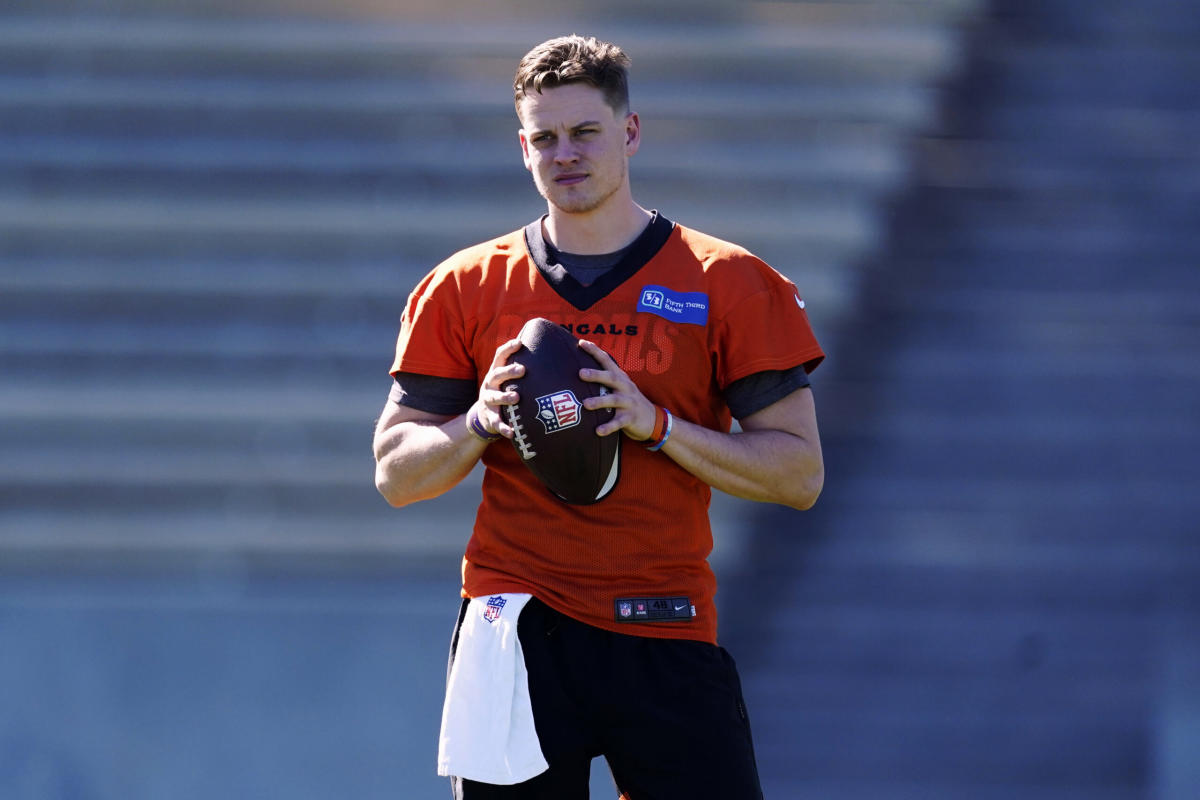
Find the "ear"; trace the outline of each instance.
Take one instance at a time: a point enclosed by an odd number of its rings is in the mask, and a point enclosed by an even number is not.
[[[625,119],[626,144],[625,149],[627,156],[631,156],[636,153],[640,145],[640,120],[636,112],[630,112]]]
[[[523,129],[519,129],[518,132],[519,140],[522,152],[523,162],[526,169],[532,172],[532,167],[529,152],[529,143]]]

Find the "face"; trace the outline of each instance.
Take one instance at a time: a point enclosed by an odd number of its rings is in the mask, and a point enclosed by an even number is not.
[[[558,210],[572,214],[586,214],[600,209],[623,189],[628,194],[627,161],[637,150],[641,138],[637,114],[615,112],[607,103],[601,91],[587,84],[573,83],[531,94],[522,99],[519,114],[522,124],[520,139],[526,168],[530,170],[539,193]]]

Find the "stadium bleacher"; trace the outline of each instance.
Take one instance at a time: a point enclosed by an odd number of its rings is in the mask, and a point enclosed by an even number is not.
[[[410,735],[387,709],[416,693],[437,698],[441,674],[410,646],[443,630],[431,594],[452,583],[478,476],[445,497],[396,513],[371,485],[370,429],[385,397],[396,322],[412,283],[453,249],[520,226],[542,209],[518,158],[510,83],[514,61],[533,43],[571,28],[613,38],[631,51],[646,143],[632,165],[635,196],[681,221],[745,244],[798,282],[830,359],[814,376],[829,476],[821,502],[803,515],[715,498],[724,641],[741,661],[767,797],[1077,800],[1192,800],[1200,786],[1200,551],[1196,547],[1198,258],[1200,16],[1193,4],[1070,0],[842,0],[730,3],[663,0],[652,19],[640,3],[268,0],[13,0],[0,14],[0,630],[13,645],[0,677],[25,690],[0,732],[0,796],[213,797],[235,785],[296,797],[395,796],[400,752],[431,746],[424,705]],[[129,571],[144,582],[114,588],[105,576]],[[261,747],[260,759],[229,756],[235,746]],[[173,719],[189,719],[193,734],[177,739]],[[38,715],[48,696],[60,717]]]
[[[889,204],[887,238],[818,393],[829,474],[819,506],[801,518],[767,509],[745,563],[754,565],[738,595],[749,621],[765,590],[778,598],[761,628],[747,622],[733,630],[737,647],[769,640],[748,671],[762,726],[792,734],[763,742],[759,758],[775,796],[869,798],[1172,798],[1194,797],[1200,786],[1200,660],[1200,553],[1196,544],[1200,287],[1200,166],[1196,56],[1200,17],[1195,5],[996,1],[969,33],[969,67],[946,89],[937,124],[913,143],[913,186]],[[782,565],[773,579],[763,564]]]
[[[6,15],[0,28],[0,299],[3,309],[1,412],[7,420],[0,487],[6,506],[0,549],[16,560],[184,559],[215,552],[253,559],[452,560],[462,547],[460,507],[473,504],[477,477],[454,494],[395,516],[374,494],[368,445],[371,426],[386,395],[391,348],[406,294],[425,271],[456,249],[522,225],[543,207],[519,161],[510,93],[513,63],[531,44],[588,15],[583,4],[522,5],[517,16],[480,27],[455,18],[473,4],[418,5],[378,19],[352,15],[372,7],[314,2],[303,16],[286,3],[115,3],[51,2]],[[909,3],[910,17],[878,4],[751,4],[732,20],[721,3],[687,4],[689,24],[645,22],[611,8],[594,25],[621,40],[636,60],[635,104],[645,108],[646,144],[636,160],[639,198],[681,221],[749,245],[800,284],[815,320],[830,332],[858,289],[855,264],[879,239],[878,202],[904,180],[903,141],[934,112],[933,84],[954,67],[959,52],[950,26],[972,2]]]

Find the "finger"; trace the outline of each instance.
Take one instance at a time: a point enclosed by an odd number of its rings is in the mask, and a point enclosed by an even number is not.
[[[579,339],[579,346],[595,358],[599,363],[602,369],[607,370],[615,370],[619,371],[619,367],[609,354],[593,342],[583,339]]]
[[[508,359],[520,349],[522,345],[519,339],[514,338],[505,342],[499,346],[495,352],[491,366],[492,370],[508,363]]]
[[[494,368],[489,372],[488,384],[496,386],[502,385],[506,381],[515,379],[524,374],[525,370],[524,365],[518,362],[513,363]]]
[[[505,406],[492,404],[490,401],[502,395],[504,393],[492,392],[486,392],[481,395],[480,400],[474,411],[481,427],[488,433],[496,433],[511,439],[513,432],[511,426],[507,424],[504,415],[501,409]]]
[[[484,389],[481,393],[481,399],[488,408],[493,409],[498,415],[499,408],[503,406],[516,404],[519,400],[519,394],[515,390],[495,389]]]
[[[652,432],[656,415],[655,406],[640,395],[616,392],[605,395],[599,395],[586,398],[582,401],[585,408],[592,410],[607,408],[615,409],[613,418],[598,427],[597,431],[601,436],[623,429],[635,440],[642,440]]]
[[[515,431],[508,422],[505,414],[501,411],[494,411],[495,417],[495,430],[504,437],[511,440],[515,436]]]
[[[612,370],[585,367],[580,369],[578,373],[580,379],[588,382],[604,384],[615,391],[620,391],[624,388],[633,385],[627,375],[614,365]]]
[[[605,384],[611,388],[616,388],[616,378],[610,373],[603,370],[592,368],[581,368],[578,373],[581,380],[588,382]]]
[[[612,419],[597,426],[596,431],[597,435],[602,436],[610,435],[619,431],[625,428],[630,417],[625,410],[618,410]]]
[[[587,410],[596,410],[604,408],[619,408],[628,406],[628,401],[624,396],[614,392],[609,392],[602,395],[596,395],[584,398],[582,403]]]
[[[484,380],[483,387],[489,387],[494,388],[500,386],[505,381],[521,377],[525,371],[524,365],[519,362],[507,363],[510,356],[520,349],[521,345],[520,340],[514,339],[506,342],[497,348],[490,366]]]

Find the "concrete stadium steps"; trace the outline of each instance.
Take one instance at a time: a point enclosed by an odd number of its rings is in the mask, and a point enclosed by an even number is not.
[[[961,781],[901,781],[866,782],[852,778],[824,781],[800,778],[767,780],[763,783],[765,795],[773,796],[780,793],[795,792],[800,796],[829,797],[853,796],[856,792],[869,793],[870,797],[882,800],[910,800],[913,796],[913,786],[918,785],[936,797],[955,798],[969,796],[974,800],[1010,800],[1013,790],[1011,785],[997,786],[982,785],[968,779]],[[1119,800],[1129,796],[1130,788],[1123,786],[1090,786],[1080,789],[1072,787],[1048,787],[1040,785],[1023,785],[1018,789],[1025,800]]]
[[[53,300],[60,308],[71,304],[120,305],[156,313],[146,306],[187,306],[193,319],[207,306],[220,311],[220,324],[262,328],[252,317],[230,315],[259,303],[320,311],[356,321],[357,327],[340,333],[354,336],[365,325],[391,328],[385,342],[392,343],[407,294],[427,270],[451,253],[444,245],[458,234],[468,244],[517,227],[542,212],[533,202],[523,217],[503,207],[477,207],[478,213],[450,203],[440,215],[422,207],[359,214],[345,208],[336,217],[317,207],[281,209],[273,202],[227,209],[222,203],[142,202],[107,202],[101,211],[84,202],[0,205],[0,228],[8,227],[0,251],[13,271],[0,278],[13,303]],[[752,231],[758,254],[772,262],[786,264],[809,304],[832,316],[851,298],[857,274],[837,272],[838,265],[861,245],[870,222],[857,216],[858,210],[817,207],[786,230],[751,212],[722,214],[698,203],[673,203],[681,212],[675,218],[716,235]],[[88,277],[66,291],[60,289],[79,264],[116,269]],[[25,315],[55,316],[55,312],[25,305]],[[241,274],[219,287],[221,276],[237,270]],[[373,348],[381,342],[360,341],[359,348]],[[805,245],[802,256],[793,255],[797,241]],[[138,275],[147,277],[144,285],[134,285]],[[301,317],[294,324],[305,325],[311,320]],[[263,336],[283,335],[262,329]],[[375,288],[381,276],[387,287]],[[488,221],[505,223],[488,228]]]
[[[1193,657],[1200,623],[1200,546],[1196,541],[1200,317],[1197,117],[1194,44],[1200,21],[1195,5],[998,1],[973,33],[971,66],[939,115],[942,124],[914,146],[914,187],[892,207],[882,253],[817,392],[827,464],[827,488],[817,507],[803,515],[765,510],[747,559],[761,566],[724,589],[741,620],[728,643],[743,659],[761,766],[780,795],[885,800],[904,797],[1187,798],[1194,796],[1195,682],[1171,676]]]
[[[468,28],[455,23],[418,23],[383,19],[373,26],[305,20],[294,14],[281,25],[279,20],[78,16],[65,22],[58,17],[12,16],[0,36],[5,48],[0,64],[14,71],[63,73],[65,68],[83,66],[90,75],[149,73],[161,78],[252,74],[264,78],[283,76],[311,79],[315,89],[333,79],[349,76],[431,80],[447,75],[468,85],[511,84],[514,51],[518,58],[541,31],[560,28],[558,21],[532,22],[528,20]],[[873,26],[862,18],[847,24],[830,14],[798,25],[761,24],[750,18],[717,26],[655,23],[625,24],[621,44],[636,56],[637,65],[658,78],[715,80],[720,84],[742,78],[759,80],[865,78],[892,84],[926,80],[951,66],[957,46],[935,23],[906,24],[893,20]],[[54,54],[75,55],[65,61]],[[706,59],[693,60],[702,51]]]
[[[1196,15],[1194,6],[1169,0],[1151,0],[1132,6],[1117,0],[1101,0],[1097,2],[1070,2],[1046,6],[1037,0],[1007,0],[997,4],[996,16],[1004,25],[1004,32],[1011,31],[1032,39],[1053,38],[1069,43],[1073,40],[1084,39],[1102,43],[1114,39],[1136,43],[1150,41],[1166,45],[1182,41],[1194,41],[1200,34],[1200,18]]]
[[[275,259],[228,256],[220,261],[174,257],[165,263],[148,255],[137,259],[124,250],[119,257],[107,258],[94,254],[72,258],[8,257],[0,277],[0,288],[7,298],[23,297],[23,302],[34,304],[56,297],[86,299],[124,296],[145,298],[145,306],[191,298],[200,303],[232,299],[318,304],[343,298],[374,299],[383,304],[405,301],[412,286],[399,285],[396,280],[429,268],[426,263],[408,263],[405,255],[378,261],[356,260],[339,263],[335,271],[323,257]]]
[[[373,20],[477,22],[482,23],[547,20],[559,25],[572,21],[590,24],[602,21],[632,25],[645,19],[645,6],[636,0],[613,0],[600,6],[596,4],[558,0],[494,0],[483,6],[471,0],[406,0],[402,5],[389,0],[301,0],[259,0],[249,3],[236,0],[106,0],[102,4],[94,0],[10,0],[8,7],[15,13],[50,12],[69,16],[95,14],[99,6],[117,15],[192,15],[203,18],[228,19],[288,16],[327,20]],[[786,0],[779,2],[753,0],[735,8],[723,0],[664,0],[656,7],[679,24],[715,25],[748,20],[770,23],[802,24],[813,19],[867,23],[887,21],[942,23],[980,7],[980,0]]]
[[[7,130],[40,132],[53,125],[97,124],[101,132],[146,130],[175,134],[199,128],[234,133],[265,132],[303,136],[305,124],[311,125],[330,113],[334,131],[386,134],[447,135],[446,128],[473,127],[476,120],[486,120],[506,141],[517,129],[511,99],[511,86],[498,82],[477,87],[452,84],[431,98],[422,84],[398,85],[384,79],[307,87],[297,78],[287,81],[249,81],[228,85],[233,78],[215,78],[180,80],[149,78],[9,78],[0,83],[0,109],[13,116],[6,121]],[[713,117],[713,124],[736,124],[745,136],[756,122],[867,121],[895,125],[919,125],[931,107],[932,96],[908,84],[805,86],[785,71],[774,88],[758,85],[748,89],[733,83],[715,85],[692,80],[675,87],[649,85],[630,101],[654,109],[648,121]]]
[[[0,388],[0,413],[14,425],[0,436],[1,551],[27,559],[180,558],[227,549],[257,558],[355,559],[458,558],[466,532],[454,510],[476,502],[477,476],[445,499],[394,515],[371,488],[370,429],[386,394],[392,343],[408,291],[427,270],[455,249],[520,226],[544,210],[518,160],[510,90],[514,61],[535,41],[581,25],[619,41],[633,53],[646,140],[636,159],[638,198],[681,222],[745,244],[798,282],[828,346],[863,277],[855,267],[876,246],[882,224],[876,209],[908,176],[903,143],[934,114],[934,88],[961,59],[954,26],[979,5],[971,0],[908,3],[676,4],[673,20],[630,24],[617,5],[489,3],[490,25],[475,24],[480,4],[460,2],[388,4],[172,2],[48,2],[6,5],[0,31],[0,367],[10,379]],[[741,525],[735,506],[717,497],[713,511],[722,530]]]
[[[42,199],[76,195],[82,199],[112,196],[116,187],[121,198],[160,197],[168,193],[176,200],[226,200],[233,194],[242,202],[284,197],[291,203],[320,201],[374,212],[377,205],[402,211],[404,201],[468,200],[484,196],[497,205],[534,205],[512,138],[505,148],[475,146],[460,154],[446,148],[424,148],[411,152],[397,152],[395,144],[348,142],[339,148],[326,143],[319,147],[256,142],[228,145],[212,142],[148,142],[133,146],[126,142],[66,141],[27,136],[1,139],[0,174],[9,193],[19,190]],[[803,158],[792,158],[793,146],[763,146],[757,150],[755,165],[739,169],[736,158],[711,153],[703,141],[678,148],[651,145],[638,161],[639,175],[659,197],[679,197],[713,191],[714,179],[743,206],[762,208],[770,197],[786,207],[861,205],[862,194],[890,191],[904,175],[900,156],[875,135],[876,141],[854,142],[854,131],[849,127],[838,134],[840,141],[811,141]],[[703,162],[709,167],[705,178],[696,173],[695,164]]]
[[[1039,562],[1014,569],[995,566],[900,567],[861,571],[811,563],[814,585],[789,602],[803,611],[789,616],[777,632],[772,659],[788,664],[787,680],[772,684],[773,702],[755,712],[755,728],[790,733],[759,747],[761,764],[787,763],[808,780],[843,781],[843,790],[829,796],[892,797],[896,786],[919,787],[921,796],[975,796],[1004,787],[1031,796],[1139,795],[1146,779],[1154,734],[1153,710],[1161,700],[1155,686],[1162,652],[1162,629],[1144,624],[1158,603],[1156,585],[1148,582],[1130,596],[1124,569],[1115,568],[1085,589],[1070,568]],[[886,575],[903,571],[903,581]]]
[[[402,119],[419,105],[426,118],[463,105],[477,113],[489,112],[511,130],[511,75],[514,61],[540,32],[553,35],[554,23],[491,26],[485,30],[452,25],[381,24],[375,26],[238,21],[79,19],[65,26],[55,19],[15,18],[0,31],[1,102],[10,107],[47,114],[84,113],[98,108],[166,114],[202,110],[280,112],[328,109],[347,114],[380,114],[383,121]],[[628,26],[620,32],[642,78],[632,97],[659,116],[702,111],[707,116],[733,115],[745,108],[762,114],[760,93],[777,95],[770,111],[827,121],[856,116],[874,121],[919,122],[924,109],[921,89],[955,67],[958,55],[954,40],[936,25],[868,28],[828,21],[802,28],[745,24],[718,28],[679,26]],[[431,81],[443,82],[434,93],[426,88]]]
[[[136,202],[168,192],[175,197],[221,197],[227,215],[268,238],[282,217],[306,228],[334,228],[331,236],[370,234],[370,222],[404,218],[423,231],[431,224],[403,202],[428,208],[427,216],[445,216],[439,198],[456,205],[463,196],[488,197],[491,207],[534,206],[524,174],[497,147],[514,133],[507,87],[513,58],[530,40],[529,26],[494,26],[485,31],[442,25],[361,26],[228,20],[108,19],[81,17],[66,26],[38,18],[18,18],[6,27],[0,99],[9,146],[1,170],[34,198],[107,196],[103,212],[66,205],[26,210],[38,221],[93,217],[104,230],[119,229],[121,215],[141,220],[131,235],[143,235],[149,218],[171,215],[184,227],[222,217],[218,209],[163,204],[156,214]],[[788,270],[791,253],[815,254],[815,268],[796,267],[798,280],[822,272],[809,306],[836,313],[853,287],[832,288],[830,262],[852,260],[872,243],[871,201],[903,178],[896,137],[930,115],[928,84],[951,67],[956,57],[952,39],[934,25],[847,26],[834,17],[803,28],[772,26],[633,28],[622,35],[644,78],[635,99],[653,108],[659,146],[648,144],[640,161],[645,181],[677,219],[731,238],[750,238],[757,252]],[[736,199],[741,219],[671,202],[703,196],[715,185]],[[730,140],[763,142],[757,163],[713,153]],[[421,83],[444,71],[455,80],[432,94]],[[470,213],[489,234],[512,225]],[[254,205],[281,197],[288,201],[275,216]],[[782,215],[793,222],[787,236],[764,220]],[[19,211],[9,211],[19,239],[28,239]],[[85,130],[82,140],[62,142],[63,130]],[[473,51],[448,57],[466,42]],[[703,182],[696,177],[699,162],[707,166]],[[189,233],[167,230],[168,239]]]
[[[238,379],[226,361],[219,369],[196,370],[185,360],[162,370],[145,369],[145,357],[133,359],[133,373],[120,370],[119,358],[94,355],[71,359],[56,371],[43,368],[21,391],[9,384],[0,389],[0,411],[7,422],[0,434],[0,452],[21,454],[0,464],[0,504],[5,510],[0,549],[8,566],[43,563],[133,565],[221,556],[278,564],[407,566],[422,563],[453,571],[469,530],[452,510],[478,502],[478,473],[444,497],[412,508],[401,519],[374,493],[369,435],[387,387],[384,379],[376,393],[328,388],[354,380],[339,357],[335,369],[295,361],[281,369],[274,359],[262,359]]]
[[[361,204],[329,205],[317,201],[283,204],[268,200],[238,202],[170,200],[148,196],[18,202],[0,200],[0,227],[7,235],[1,254],[47,251],[52,256],[74,246],[79,253],[112,250],[169,250],[208,244],[210,250],[222,249],[233,256],[302,252],[308,247],[374,253],[401,253],[407,261],[414,249],[422,256],[429,245],[463,233],[470,244],[492,238],[496,229],[487,223],[509,223],[506,232],[537,216],[537,203],[526,201],[532,215],[522,216],[501,198],[494,202],[441,202],[435,207],[412,200],[388,205]],[[673,203],[680,210],[670,215],[674,220],[710,230],[726,239],[739,232],[754,239],[754,251],[782,255],[782,244],[804,246],[818,257],[851,257],[876,235],[869,211],[853,203],[825,204],[811,202],[768,208],[765,196],[755,208],[741,203],[725,214],[710,206],[715,190],[707,195]],[[431,265],[450,254],[444,251]]]
[[[1200,56],[1187,43],[1153,42],[1118,42],[1109,45],[1075,46],[1018,43],[1011,48],[1003,73],[983,75],[1000,99],[1014,95],[1029,103],[1066,101],[1075,106],[1121,103],[1187,109],[1194,108],[1194,93],[1190,90],[1200,78]],[[1000,42],[993,42],[991,48],[1004,47]]]

